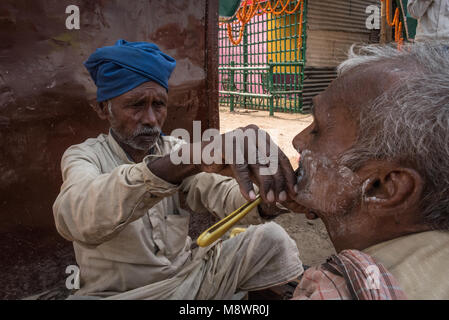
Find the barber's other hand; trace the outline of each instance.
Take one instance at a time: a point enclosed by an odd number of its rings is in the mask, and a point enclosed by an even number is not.
[[[216,173],[234,177],[238,183],[243,196],[249,201],[254,200],[256,196],[253,186],[254,182],[259,188],[259,192],[263,201],[267,203],[281,202],[286,201],[289,197],[294,198],[295,192],[296,177],[292,167],[287,157],[266,132],[260,129],[255,125],[250,125],[243,128],[239,128],[230,132],[214,137],[211,142],[203,142],[201,145],[201,151],[207,154],[212,154],[221,159],[221,163],[210,163],[210,161],[204,161],[204,156],[199,169],[204,172]],[[212,150],[218,150],[222,154],[218,156]]]

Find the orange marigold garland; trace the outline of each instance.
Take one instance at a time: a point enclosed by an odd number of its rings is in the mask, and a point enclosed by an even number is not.
[[[265,5],[261,5],[261,0],[254,0],[249,4],[249,0],[245,0],[242,5],[239,9],[236,15],[238,21],[227,23],[227,31],[228,37],[230,41],[233,45],[237,45],[241,43],[246,25],[255,15],[260,15],[268,13],[273,14],[277,16],[284,14],[292,14],[297,11],[297,10],[301,4],[300,35],[300,42],[302,46],[301,33],[302,35],[302,26],[303,16],[304,0],[298,0],[295,7],[291,10],[287,10],[292,0],[285,0],[285,4],[283,0],[278,0],[273,7],[271,0],[266,1]],[[236,40],[233,35],[232,25],[240,24],[239,32],[239,36]],[[275,11],[280,7],[279,11]]]
[[[390,5],[391,7],[390,1],[392,0],[381,0],[381,2],[385,2],[386,12],[386,21],[389,26],[394,27],[395,27],[395,41],[398,45],[398,49],[401,49],[404,39],[402,36],[402,31],[403,25],[401,21],[400,20],[400,11],[397,7],[392,22],[390,22],[390,15],[391,17],[390,10],[391,10]]]

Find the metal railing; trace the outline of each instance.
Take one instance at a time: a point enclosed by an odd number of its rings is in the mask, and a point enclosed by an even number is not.
[[[227,34],[226,26],[220,26],[219,39],[219,100],[220,106],[227,106],[232,111],[238,108],[260,110],[268,110],[272,116],[275,112],[288,112],[297,113],[302,112],[302,93],[304,78],[305,56],[306,49],[307,1],[304,2],[304,11],[302,33],[298,35],[300,16],[300,12],[278,16],[267,14],[256,16],[248,23],[243,35],[242,41],[237,47],[230,43]],[[303,44],[301,48],[297,48],[300,41]],[[295,5],[297,1],[291,1],[291,6]]]

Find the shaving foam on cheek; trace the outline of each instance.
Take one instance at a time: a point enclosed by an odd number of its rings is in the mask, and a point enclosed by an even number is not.
[[[297,181],[300,188],[297,197],[297,201],[306,205],[310,208],[330,213],[339,211],[346,210],[351,201],[359,192],[359,186],[361,182],[358,176],[348,167],[339,165],[337,161],[334,161],[325,156],[313,154],[310,150],[304,150],[301,154],[301,161]]]
[[[321,181],[318,177],[318,175],[323,175],[323,172],[329,167],[330,161],[326,157],[318,156],[309,150],[305,150],[301,152],[300,165],[297,171],[297,182],[299,189],[296,199],[298,202],[311,208],[322,207],[323,191],[329,189],[325,182]]]
[[[311,156],[311,151],[309,150],[303,150],[300,154],[300,158],[299,165],[298,169],[295,171],[297,176],[297,185],[299,186],[302,181],[304,180],[306,172],[305,171],[305,165],[306,161],[308,161]]]
[[[356,187],[360,182],[360,180],[356,174],[350,169],[347,167],[343,166],[339,166],[338,169],[339,180],[343,190]]]
[[[302,153],[301,151],[298,157],[298,167],[295,171],[295,174],[297,178],[297,186],[301,182],[304,176],[304,168],[303,164],[304,150]],[[299,150],[298,151],[299,153]]]

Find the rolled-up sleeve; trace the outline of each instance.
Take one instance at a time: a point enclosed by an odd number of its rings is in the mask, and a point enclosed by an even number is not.
[[[434,0],[409,0],[407,5],[407,9],[410,14],[413,18],[418,19],[422,17],[426,12],[428,8],[433,1]]]
[[[68,149],[63,156],[61,164],[63,177],[63,184],[60,192],[53,206],[53,212],[57,230],[63,237],[70,241],[75,241],[88,246],[96,246],[112,238],[128,224],[142,217],[148,210],[162,199],[177,192],[178,186],[169,183],[154,175],[148,168],[146,163],[147,157],[142,163],[121,165],[108,173],[101,173],[100,165],[96,161],[95,154],[89,154],[75,146]]]

